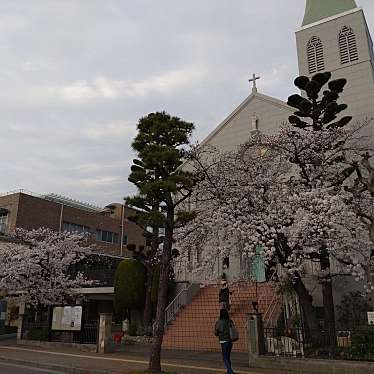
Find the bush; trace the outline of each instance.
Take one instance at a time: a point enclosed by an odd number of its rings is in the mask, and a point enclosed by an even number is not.
[[[351,343],[352,341],[352,347],[351,351],[354,359],[367,359],[374,360],[374,327],[369,326],[365,326],[365,328],[352,332]]]
[[[133,322],[131,322],[129,326],[129,335],[132,336],[137,336],[137,323]]]
[[[48,328],[42,327],[44,328],[32,328],[28,331],[27,335],[27,339],[30,340],[43,341],[47,341],[48,339]]]
[[[367,312],[369,309],[369,305],[367,299],[360,292],[356,291],[344,295],[341,301],[341,304],[337,307],[338,317],[337,319],[339,328],[344,329],[354,326],[364,325],[367,324]]]
[[[145,298],[145,268],[139,261],[131,259],[124,259],[118,266],[115,273],[115,284],[114,306],[117,313],[122,313],[128,309],[140,309],[143,307]]]

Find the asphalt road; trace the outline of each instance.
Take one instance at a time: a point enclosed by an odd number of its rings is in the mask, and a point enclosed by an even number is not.
[[[12,364],[8,363],[4,363],[0,362],[0,374],[67,374],[65,373],[60,371],[56,371],[25,366]]]

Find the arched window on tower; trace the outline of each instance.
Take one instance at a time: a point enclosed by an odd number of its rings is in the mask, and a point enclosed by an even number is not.
[[[345,25],[341,30],[339,34],[339,46],[341,61],[342,64],[353,62],[358,60],[358,52],[356,38],[353,29]]]
[[[307,56],[309,69],[309,73],[312,74],[321,71],[325,69],[323,47],[321,39],[315,36],[313,36],[309,41],[307,45]]]

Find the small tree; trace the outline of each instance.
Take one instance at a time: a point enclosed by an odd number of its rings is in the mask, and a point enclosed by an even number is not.
[[[145,302],[143,316],[143,325],[147,334],[151,332],[152,310],[152,288],[154,283],[155,269],[158,267],[160,259],[159,245],[162,241],[162,238],[159,238],[159,227],[154,226],[150,232],[147,222],[142,221],[144,218],[142,212],[137,212],[139,213],[130,219],[143,229],[143,234],[146,238],[147,246],[137,246],[134,244],[128,244],[127,249],[133,253],[133,257],[142,263],[146,270],[145,293]],[[135,205],[137,198],[128,198],[128,203]],[[151,211],[152,207],[150,207]]]
[[[122,315],[129,310],[139,310],[144,306],[145,294],[145,268],[139,261],[131,259],[124,259],[118,266],[115,273],[114,298],[114,304],[116,312]]]
[[[0,289],[7,290],[7,299],[19,303],[30,304],[37,307],[42,306],[50,306],[54,304],[62,303],[67,299],[77,295],[77,289],[91,284],[82,273],[73,271],[74,266],[80,262],[91,252],[91,248],[87,246],[86,238],[82,235],[65,232],[59,233],[45,228],[41,228],[36,230],[28,231],[21,229],[16,230],[14,237],[15,242],[4,244],[0,252]]]
[[[160,277],[154,336],[154,340],[152,345],[149,366],[149,371],[153,373],[161,373],[160,355],[164,332],[165,312],[168,300],[168,285],[172,256],[173,236],[175,228],[184,223],[190,218],[190,214],[179,210],[181,204],[190,197],[195,181],[192,175],[180,169],[185,153],[184,147],[189,145],[189,139],[194,128],[193,124],[171,116],[163,111],[158,113],[152,113],[145,117],[140,119],[138,125],[138,134],[132,144],[133,148],[138,155],[138,159],[134,161],[129,178],[129,181],[135,184],[138,190],[138,195],[134,198],[128,200],[128,204],[141,210],[139,214],[144,225],[156,229],[154,239],[157,243],[159,239],[157,229],[161,227],[165,230],[163,241],[159,248],[160,252]]]

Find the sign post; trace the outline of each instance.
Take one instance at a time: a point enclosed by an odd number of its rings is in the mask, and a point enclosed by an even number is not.
[[[54,307],[53,311],[52,324],[52,330],[67,331],[81,331],[82,313],[82,306],[65,306],[63,307]]]
[[[367,312],[368,320],[368,324],[372,326],[374,326],[374,312]]]

